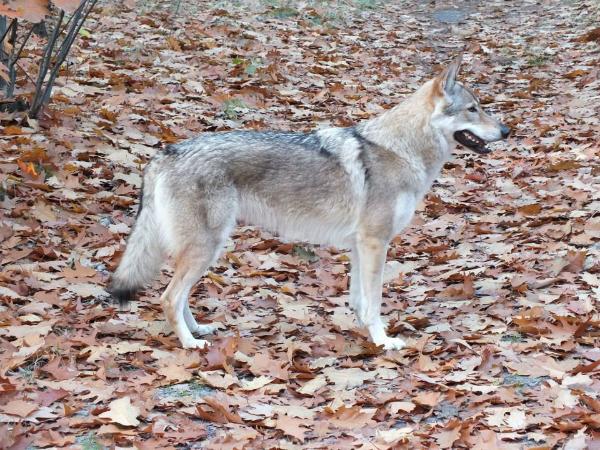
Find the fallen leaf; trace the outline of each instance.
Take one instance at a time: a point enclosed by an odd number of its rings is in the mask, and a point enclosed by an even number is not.
[[[440,401],[442,397],[441,393],[433,391],[429,392],[425,392],[421,393],[413,398],[412,401],[416,404],[431,407],[435,407]]]
[[[24,418],[28,416],[33,412],[39,409],[39,405],[32,402],[25,401],[16,399],[18,400],[12,400],[4,405],[0,406],[0,411],[1,411],[7,414],[14,415]]]
[[[304,442],[305,438],[305,433],[309,430],[306,427],[306,419],[299,419],[291,417],[284,415],[280,415],[275,422],[275,427],[279,429],[289,436],[293,437],[297,439],[301,442]]]
[[[444,449],[448,448],[452,448],[454,444],[461,436],[461,423],[457,420],[451,420],[446,426],[443,430],[433,435],[434,436],[440,448]]]
[[[137,417],[140,413],[140,409],[132,404],[131,403],[130,397],[126,396],[113,401],[109,405],[109,410],[99,415],[98,417],[109,419],[113,422],[125,426],[132,426],[137,427],[140,423]]]

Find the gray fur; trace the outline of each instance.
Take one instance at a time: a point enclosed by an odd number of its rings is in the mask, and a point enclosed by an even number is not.
[[[144,184],[136,221],[128,241],[127,249],[116,272],[113,276],[109,291],[119,302],[122,307],[126,304],[140,287],[150,282],[160,269],[165,257],[165,250],[159,230],[159,226],[156,221],[153,185]],[[145,199],[145,207],[141,199]]]
[[[198,325],[191,314],[187,301],[191,289],[217,257],[236,221],[261,226],[288,239],[335,245],[352,250],[350,302],[361,324],[367,327],[374,342],[388,349],[399,349],[405,344],[402,339],[387,336],[380,312],[382,275],[388,242],[410,222],[417,204],[424,196],[454,147],[453,133],[465,129],[488,141],[501,139],[501,125],[489,116],[465,111],[474,95],[455,80],[459,65],[458,60],[439,78],[430,81],[401,104],[382,115],[351,128],[333,128],[307,133],[239,131],[205,134],[169,147],[150,162],[144,176],[144,205],[128,243],[123,260],[113,278],[113,291],[128,293],[146,284],[159,269],[165,254],[172,256],[175,263],[174,277],[161,298],[166,316],[185,348],[203,347],[208,341],[195,339],[191,332],[206,332],[210,327]]]

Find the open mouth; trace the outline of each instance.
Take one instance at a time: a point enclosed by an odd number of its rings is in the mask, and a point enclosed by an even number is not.
[[[470,131],[466,130],[462,130],[454,133],[454,138],[457,142],[466,147],[480,154],[485,154],[490,152],[491,150],[486,147],[486,141],[478,137]]]

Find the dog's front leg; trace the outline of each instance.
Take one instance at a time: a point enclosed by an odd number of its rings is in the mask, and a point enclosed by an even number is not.
[[[385,349],[401,349],[406,345],[403,339],[386,336],[386,326],[381,317],[381,310],[383,275],[383,270],[385,264],[387,243],[378,237],[364,237],[358,236],[356,244],[356,254],[358,261],[353,260],[352,264],[357,266],[360,292],[360,297],[353,299],[352,303],[356,302],[355,310],[361,324],[366,326],[374,343],[378,345],[383,345]],[[351,298],[354,291],[351,286]],[[352,274],[357,274],[355,269]],[[353,284],[357,280],[351,280]]]
[[[352,247],[351,258],[350,287],[349,285],[350,293],[350,300],[349,302],[352,309],[356,312],[360,325],[364,325],[361,321],[361,314],[359,314],[359,310],[364,302],[362,301],[363,295],[363,291],[360,276],[360,260],[357,246]]]

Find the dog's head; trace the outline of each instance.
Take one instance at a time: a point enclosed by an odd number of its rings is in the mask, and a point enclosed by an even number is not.
[[[487,143],[507,138],[510,133],[510,128],[495,119],[483,110],[478,100],[472,91],[456,80],[462,59],[459,55],[434,81],[434,94],[436,98],[436,111],[432,118],[433,122],[445,136],[478,153],[485,154],[491,151],[486,145]]]

